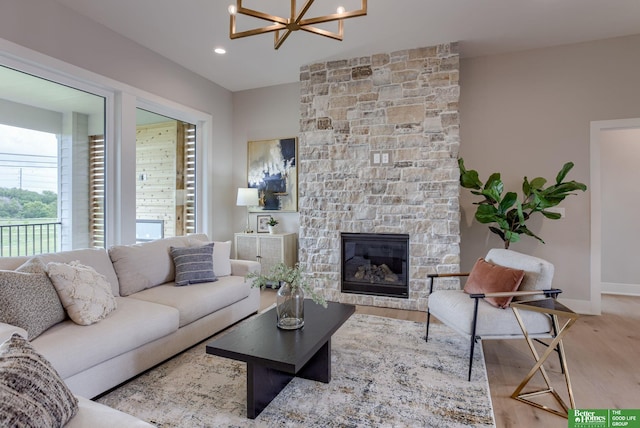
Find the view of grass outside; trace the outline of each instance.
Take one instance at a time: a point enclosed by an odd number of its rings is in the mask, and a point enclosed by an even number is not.
[[[57,155],[57,137],[53,134],[8,126],[0,124],[0,257],[37,254],[59,250],[60,225],[57,212],[57,172],[58,168]]]
[[[8,220],[0,220],[0,257],[32,255],[60,251],[60,244],[59,240],[61,223],[54,219],[49,218],[45,219],[27,219],[18,221]]]

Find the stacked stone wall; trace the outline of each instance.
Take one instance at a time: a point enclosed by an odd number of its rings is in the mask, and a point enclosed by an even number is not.
[[[425,311],[428,294],[427,273],[454,272],[459,270],[460,221],[457,159],[459,146],[459,57],[455,43],[313,64],[301,68],[301,129],[299,141],[299,159],[300,261],[329,300],[358,304]],[[340,293],[340,232],[361,233],[405,233],[410,235],[409,282],[409,299]],[[387,158],[391,161],[385,165],[373,161]]]

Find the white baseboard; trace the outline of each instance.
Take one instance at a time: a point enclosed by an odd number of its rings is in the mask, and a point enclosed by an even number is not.
[[[603,294],[613,294],[635,296],[640,296],[640,285],[638,284],[611,283],[606,282],[601,282],[601,289]]]
[[[558,301],[577,313],[587,315],[600,315],[601,313],[600,302],[593,302],[589,300],[565,299],[567,298],[558,297]]]

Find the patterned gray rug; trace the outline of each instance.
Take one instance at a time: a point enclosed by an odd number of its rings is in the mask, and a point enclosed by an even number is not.
[[[477,348],[471,383],[467,381],[468,342],[441,324],[432,325],[429,343],[424,342],[424,324],[369,315],[354,314],[332,338],[332,379],[329,384],[294,378],[255,420],[246,419],[246,371],[244,363],[205,354],[204,342],[126,384],[97,401],[136,416],[162,428],[175,427],[438,427],[495,426],[481,346]]]

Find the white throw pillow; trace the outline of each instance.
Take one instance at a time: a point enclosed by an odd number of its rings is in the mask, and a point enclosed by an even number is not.
[[[219,277],[231,275],[231,264],[230,260],[231,246],[231,241],[226,241],[224,242],[214,241],[213,262],[215,275]]]
[[[213,258],[213,267],[216,277],[228,276],[232,273],[230,257],[232,241],[214,241]],[[194,235],[190,236],[189,247],[198,246],[211,242],[206,239],[206,235]]]
[[[116,309],[116,300],[112,293],[111,287],[103,275],[99,274],[91,267],[83,265],[76,260],[67,264],[63,263],[51,262],[47,264],[47,272],[69,317],[76,323],[82,325],[90,325],[103,319]]]

